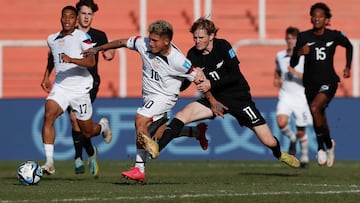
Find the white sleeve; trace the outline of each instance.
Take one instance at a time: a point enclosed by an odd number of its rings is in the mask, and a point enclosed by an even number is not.
[[[128,38],[127,44],[127,48],[128,48],[132,50],[137,50],[139,49],[135,46],[137,45],[136,42],[140,39],[142,39],[143,42],[143,38],[142,38],[139,36],[132,36]]]

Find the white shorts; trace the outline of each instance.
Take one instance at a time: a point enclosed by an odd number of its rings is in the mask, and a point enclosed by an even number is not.
[[[74,110],[75,115],[78,120],[89,120],[92,116],[93,111],[92,106],[92,105],[89,93],[85,93],[71,92],[55,84],[54,84],[49,95],[48,94],[47,100],[54,100],[62,109],[64,113],[70,105],[71,108],[73,112]]]
[[[293,113],[295,120],[296,126],[300,127],[304,127],[312,124],[312,117],[308,106],[306,102],[301,103],[287,102],[283,100],[279,100],[276,110],[276,115],[281,115],[279,114],[287,115],[290,119]]]
[[[152,118],[153,122],[158,120],[161,118],[174,107],[175,103],[176,105],[177,98],[171,97],[166,97],[162,95],[151,95],[149,96],[145,96],[144,99],[144,104],[142,107],[138,108],[137,113],[146,117]]]

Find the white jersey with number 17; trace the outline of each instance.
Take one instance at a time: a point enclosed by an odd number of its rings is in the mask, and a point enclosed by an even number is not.
[[[92,87],[93,79],[90,73],[86,67],[79,66],[73,63],[66,63],[61,60],[61,54],[65,54],[72,58],[84,58],[81,54],[82,51],[90,48],[94,45],[91,40],[90,36],[86,33],[75,28],[74,32],[69,35],[64,36],[60,36],[60,32],[53,34],[49,35],[47,42],[53,56],[56,76],[54,83],[59,86],[67,90],[74,92],[88,92]]]

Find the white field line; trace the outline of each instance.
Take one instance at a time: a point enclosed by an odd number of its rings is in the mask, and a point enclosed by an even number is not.
[[[193,194],[171,195],[164,195],[142,196],[137,197],[131,196],[125,196],[109,198],[83,198],[61,199],[54,199],[49,202],[76,202],[97,201],[103,201],[126,200],[152,200],[156,199],[160,200],[177,199],[191,198],[212,197],[230,197],[253,196],[260,196],[283,195],[298,195],[307,194],[305,195],[314,194],[324,195],[329,194],[341,194],[356,193],[360,193],[360,189],[349,190],[333,190],[325,191],[303,192],[286,191],[272,192],[268,192],[236,193],[213,193]],[[32,202],[37,202],[40,200],[18,200],[20,201],[2,200],[0,198],[0,203],[9,203]],[[320,185],[323,186],[330,186],[328,185]],[[356,189],[359,186],[355,186]]]

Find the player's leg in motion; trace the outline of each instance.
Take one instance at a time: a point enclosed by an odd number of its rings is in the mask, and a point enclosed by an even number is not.
[[[316,134],[318,145],[317,161],[320,166],[327,164],[328,167],[332,167],[334,162],[335,156],[334,152],[335,146],[335,142],[330,136],[329,127],[327,122],[325,110],[328,103],[329,99],[327,95],[323,93],[317,93],[314,99],[310,105],[310,109],[313,116],[313,120],[314,128]],[[327,150],[325,150],[325,145],[326,147]]]
[[[202,122],[194,126],[184,126],[181,131],[179,135],[176,137],[192,137],[196,138],[197,141],[198,139],[199,144],[204,151],[207,150],[208,146],[208,140],[206,136],[207,124]],[[162,147],[165,148],[165,147],[166,146]]]
[[[45,164],[41,166],[42,172],[49,175],[55,174],[55,169],[53,156],[54,152],[54,147],[55,135],[54,124],[57,117],[63,113],[63,111],[59,105],[59,104],[54,101],[56,100],[51,99],[47,99],[45,105],[45,112],[43,124],[42,129],[42,136],[45,154],[46,159]]]
[[[306,133],[306,127],[297,127],[297,139],[299,140],[301,153],[300,158],[300,167],[303,168],[308,168],[309,159],[308,152],[308,137]]]
[[[153,131],[156,131],[159,126],[163,125],[167,120],[166,114],[161,118],[153,122],[152,119],[139,114],[138,113],[135,120],[136,132],[137,132],[136,139],[136,145],[137,149],[136,154],[135,166],[128,171],[125,171],[121,173],[123,177],[140,182],[144,182],[145,178],[145,165],[147,160],[147,156],[150,155],[150,157],[156,159],[159,154],[158,145],[155,140],[152,139],[150,133],[153,133]]]
[[[169,142],[173,139],[179,136],[184,126],[184,122],[183,122],[179,119],[175,117],[172,120],[167,127],[167,128],[164,132],[161,138],[158,142],[159,146],[159,150],[162,151]]]
[[[264,124],[253,127],[253,129],[255,133],[263,144],[271,149],[275,157],[282,162],[291,167],[296,168],[300,167],[300,163],[298,159],[294,156],[285,152],[281,151],[279,142],[277,138],[271,134],[271,132],[267,124]]]
[[[283,134],[287,137],[289,138],[290,142],[288,153],[292,155],[295,155],[296,153],[296,143],[297,139],[296,134],[292,131],[291,127],[288,123],[284,126],[286,127],[280,128],[280,129]]]
[[[89,157],[88,164],[89,162],[89,171],[91,176],[97,177],[99,169],[98,165],[97,160],[98,151],[96,147],[92,145],[91,138],[87,138],[82,134],[76,118],[73,112],[70,112],[70,116],[73,130],[72,131],[72,135],[74,143],[75,151],[75,172],[76,174],[80,174],[85,172],[85,169],[82,157],[82,152],[83,148],[85,149]],[[106,143],[110,142],[112,137],[112,133],[108,122],[106,118],[102,118],[99,123],[101,127],[101,131],[99,132],[103,134],[104,140]],[[109,141],[106,140],[108,139]]]
[[[203,120],[208,118],[212,118],[213,114],[210,108],[210,103],[205,99],[204,99],[200,101],[195,101],[188,104],[185,108],[178,112],[168,125],[166,129],[158,141],[160,151],[164,149],[171,140],[177,137],[182,136],[196,137],[200,144],[203,150],[206,150],[208,146],[208,141],[205,135],[208,126],[204,123],[200,123],[195,127],[185,127],[184,129],[185,124],[195,121]]]
[[[81,174],[85,173],[85,169],[83,161],[82,153],[84,144],[84,140],[85,138],[82,134],[77,122],[77,120],[74,113],[70,107],[69,106],[68,111],[69,115],[72,126],[72,136],[74,145],[75,153],[74,159],[75,161],[75,174]]]

